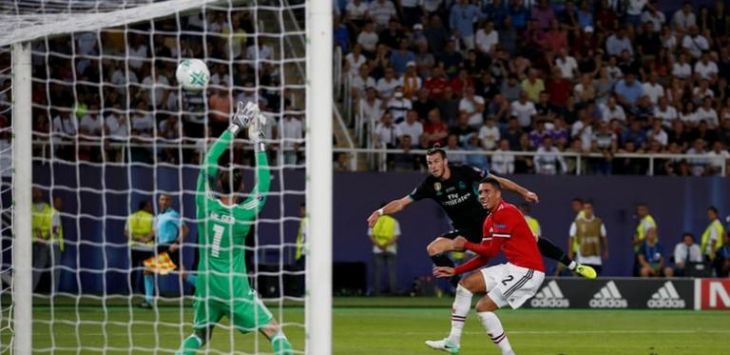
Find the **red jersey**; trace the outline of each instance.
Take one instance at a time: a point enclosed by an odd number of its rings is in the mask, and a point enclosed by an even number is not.
[[[474,251],[477,256],[456,268],[454,273],[459,274],[474,270],[487,264],[489,260],[502,251],[509,262],[515,265],[529,269],[544,272],[544,264],[535,239],[522,213],[512,204],[502,201],[486,218],[483,225],[483,238],[480,244],[467,242],[464,249]]]

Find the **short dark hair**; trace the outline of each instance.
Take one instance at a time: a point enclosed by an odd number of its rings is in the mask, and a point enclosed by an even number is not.
[[[573,202],[578,202],[582,204],[586,202],[581,198],[579,197],[575,197],[570,201]]]
[[[693,234],[694,233],[688,232],[684,232],[682,235],[682,239],[684,239],[686,237],[690,237],[694,242],[695,238]]]
[[[430,156],[436,154],[440,154],[443,159],[447,158],[446,157],[446,153],[441,147],[439,144],[437,144],[427,150],[426,155],[426,156]]]
[[[138,210],[143,210],[147,207],[150,202],[149,200],[143,200],[138,203]]]
[[[714,206],[710,206],[709,208],[708,206],[708,211],[712,211],[714,213],[719,215],[719,213],[716,207]]]
[[[239,191],[241,187],[243,181],[243,177],[241,171],[237,169],[225,168],[219,171],[217,175],[218,187],[218,192],[222,194],[230,194]]]
[[[491,176],[487,176],[480,181],[480,184],[489,184],[501,191],[502,189],[499,180]]]

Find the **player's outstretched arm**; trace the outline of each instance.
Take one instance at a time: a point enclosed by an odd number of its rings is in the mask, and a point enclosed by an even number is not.
[[[518,194],[523,197],[526,201],[535,203],[539,202],[539,198],[537,194],[531,191],[509,179],[502,177],[497,176],[490,173],[490,176],[498,180],[501,186],[505,189],[513,192]]]
[[[263,139],[263,134],[257,127],[249,129],[249,139],[251,139],[255,147],[256,153],[256,173],[257,181],[252,190],[248,198],[239,205],[244,209],[252,211],[254,214],[258,214],[265,204],[266,196],[270,190],[270,186],[271,178],[266,149]]]
[[[384,214],[393,214],[398,212],[402,210],[412,203],[413,199],[409,196],[404,197],[399,199],[393,200],[381,208],[372,212],[368,219],[367,219],[369,227],[373,227],[377,221],[378,217]]]
[[[258,114],[258,108],[255,104],[249,103],[245,106],[239,101],[236,112],[231,119],[232,123],[230,127],[225,131],[221,135],[212,145],[206,154],[197,181],[197,189],[198,193],[196,197],[197,202],[202,203],[206,195],[208,188],[213,186],[218,168],[218,161],[223,153],[227,150],[233,138],[244,128],[248,127],[253,121],[254,114]]]

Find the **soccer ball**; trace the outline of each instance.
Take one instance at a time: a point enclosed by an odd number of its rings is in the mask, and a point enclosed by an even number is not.
[[[202,60],[196,59],[186,59],[181,61],[176,70],[176,78],[178,82],[184,89],[191,90],[201,90],[207,87],[210,77],[209,71],[206,65]]]

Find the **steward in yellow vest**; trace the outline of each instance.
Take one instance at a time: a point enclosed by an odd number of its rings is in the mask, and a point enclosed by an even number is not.
[[[299,263],[303,262],[303,258],[306,254],[306,251],[304,250],[305,244],[307,240],[308,218],[306,214],[306,207],[304,203],[300,207],[300,215],[301,219],[297,235],[296,241],[295,262]]]
[[[139,205],[138,210],[127,217],[125,228],[125,234],[128,239],[129,247],[144,249],[152,249],[154,245],[154,216],[152,212],[152,204],[148,201],[142,201]]]
[[[34,202],[32,214],[32,225],[34,241],[41,241],[49,243],[57,243],[62,252],[64,247],[63,238],[63,231],[60,222],[60,215],[58,211],[52,207],[49,203],[41,202],[40,197],[40,190],[34,189]],[[39,195],[37,199],[35,195],[37,190]]]
[[[657,235],[657,242],[659,239],[657,232],[657,225],[653,217],[649,213],[649,207],[645,204],[639,204],[637,207],[637,215],[639,219],[639,222],[636,228],[633,241],[634,250],[635,254],[639,249],[641,245],[646,237],[648,233],[653,233]]]
[[[725,231],[724,227],[718,217],[718,212],[716,208],[711,206],[707,211],[707,215],[710,222],[703,233],[701,237],[700,249],[704,256],[710,261],[714,261],[716,255],[716,251],[722,247],[724,239]]]

